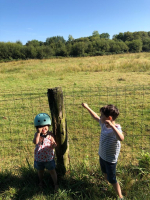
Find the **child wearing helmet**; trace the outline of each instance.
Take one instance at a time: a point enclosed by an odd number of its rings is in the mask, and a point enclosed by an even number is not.
[[[54,139],[53,133],[50,131],[49,130],[49,126],[51,126],[51,120],[49,115],[45,113],[41,113],[37,115],[36,116],[34,120],[34,126],[35,126],[37,131],[34,136],[33,142],[36,146],[35,145],[34,156],[34,168],[38,170],[39,182],[40,180],[39,186],[42,187],[43,185],[43,177],[45,167],[48,171],[49,171],[51,176],[54,183],[55,192],[58,188],[57,181],[57,176],[55,168],[54,153],[54,149],[57,145]]]

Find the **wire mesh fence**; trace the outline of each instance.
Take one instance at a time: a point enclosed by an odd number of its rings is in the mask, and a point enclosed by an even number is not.
[[[133,163],[137,163],[137,158],[142,151],[150,152],[150,127],[149,123],[150,119],[150,86],[129,86],[127,87],[108,87],[80,88],[72,88],[63,91],[67,123],[67,127],[69,139],[69,146],[70,162],[72,166],[77,163],[83,162],[87,165],[95,165],[98,161],[98,152],[100,132],[100,128],[98,123],[94,121],[87,111],[81,106],[82,102],[86,102],[95,112],[100,114],[99,110],[102,106],[110,103],[116,105],[120,111],[120,114],[116,122],[121,124],[126,139],[122,143],[121,152],[119,158],[122,164]],[[37,113],[44,112],[50,114],[49,106],[48,105],[47,90],[39,90],[29,89],[21,92],[13,91],[1,91],[0,100],[0,143],[1,141],[0,150],[0,170],[6,170],[4,169],[14,170],[21,166],[26,166],[29,164],[33,167],[34,144],[32,142],[35,130],[33,122]]]
[[[28,159],[28,162],[33,162],[33,141],[32,143],[34,132],[35,132],[33,124],[34,117],[39,111],[44,112],[49,112],[49,110],[47,102],[46,93],[42,93],[38,91],[32,91],[24,91],[17,93],[17,91],[5,91],[3,94],[1,91],[1,98],[0,100],[1,104],[0,108],[1,124],[1,132],[0,136],[1,144],[0,150],[1,154],[1,163],[2,161],[1,168],[3,169],[7,168],[8,169],[16,169],[20,166],[26,164]]]
[[[74,90],[69,93],[65,93],[65,98],[67,117],[68,127],[70,139],[70,143],[71,148],[70,152],[72,160],[81,160],[77,158],[82,158],[86,163],[89,162],[94,164],[98,160],[97,156],[99,143],[100,129],[99,124],[93,120],[87,111],[81,105],[82,101],[88,103],[91,108],[96,112],[100,114],[99,109],[103,106],[107,104],[113,104],[117,106],[120,111],[120,114],[116,122],[121,124],[123,131],[125,135],[125,139],[122,143],[121,153],[119,157],[122,164],[137,163],[137,158],[142,151],[150,151],[149,144],[150,146],[150,128],[149,124],[150,116],[150,87],[141,86],[127,87],[111,87],[107,88],[103,87],[98,88],[88,88],[87,90],[79,88],[75,88]]]

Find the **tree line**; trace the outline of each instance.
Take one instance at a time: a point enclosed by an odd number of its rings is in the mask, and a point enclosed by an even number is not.
[[[9,42],[0,42],[0,61],[4,61],[26,59],[43,59],[61,56],[62,57],[95,56],[101,55],[120,54],[130,52],[134,53],[139,52],[150,52],[150,31],[148,32],[141,31],[135,32],[127,32],[121,33],[114,35],[110,40],[110,35],[107,33],[98,34],[100,33],[97,31],[93,31],[92,36],[86,37],[82,37],[75,40],[70,34],[67,41],[61,36],[56,36],[47,38],[45,42],[34,40],[28,41],[24,46],[21,41],[16,41],[15,43]]]

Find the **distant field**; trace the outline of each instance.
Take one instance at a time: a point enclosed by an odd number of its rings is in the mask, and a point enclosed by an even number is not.
[[[76,58],[48,59],[46,60],[37,60],[17,61],[5,63],[0,63],[0,78],[1,90],[5,90],[12,89],[19,91],[23,89],[27,89],[31,88],[36,89],[42,89],[61,86],[64,89],[70,90],[73,86],[88,88],[86,87],[114,86],[137,85],[150,85],[150,53],[138,53],[134,54],[126,54],[94,57]]]

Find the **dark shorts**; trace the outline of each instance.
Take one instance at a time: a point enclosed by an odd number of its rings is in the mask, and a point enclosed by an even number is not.
[[[46,167],[47,170],[51,170],[55,169],[55,162],[53,159],[52,161],[44,162],[42,162],[34,161],[34,168],[38,170],[44,170]]]
[[[100,160],[100,164],[102,172],[106,174],[107,174],[107,179],[110,183],[115,184],[113,183],[117,183],[116,176],[116,167],[117,163],[111,163],[106,161],[101,158],[98,160]]]

